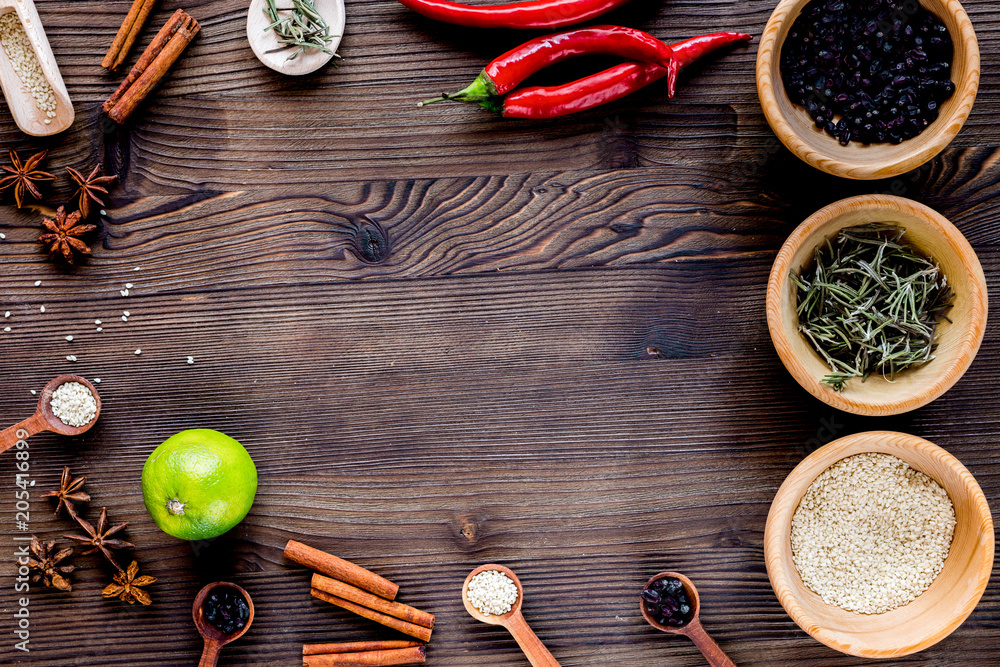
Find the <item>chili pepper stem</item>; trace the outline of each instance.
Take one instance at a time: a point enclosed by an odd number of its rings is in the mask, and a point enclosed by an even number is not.
[[[418,103],[417,105],[421,107],[443,101],[454,101],[481,104],[482,101],[497,96],[496,88],[486,72],[482,71],[477,77],[474,82],[464,89],[455,93],[445,93],[438,97]]]

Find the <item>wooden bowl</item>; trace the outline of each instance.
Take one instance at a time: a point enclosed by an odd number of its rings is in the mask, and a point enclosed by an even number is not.
[[[784,365],[800,385],[820,400],[838,409],[861,415],[880,416],[899,414],[916,409],[938,398],[956,383],[970,366],[982,342],[987,320],[988,301],[985,277],[975,252],[959,230],[940,214],[921,204],[904,198],[881,195],[865,195],[841,200],[817,212],[794,230],[780,250],[772,268],[767,290],[766,311],[771,338]],[[812,260],[814,249],[828,237],[834,237],[842,228],[872,222],[888,222],[906,229],[904,241],[922,253],[938,261],[956,296],[948,316],[952,322],[942,320],[938,328],[936,358],[921,366],[903,371],[891,382],[876,374],[863,381],[853,378],[840,393],[821,383],[821,379],[832,371],[798,329],[796,288],[789,276],[791,271],[799,271]]]
[[[921,651],[948,636],[971,614],[982,596],[990,577],[994,554],[994,530],[990,510],[982,490],[969,471],[945,450],[919,437],[896,432],[866,432],[842,438],[817,450],[802,461],[785,480],[774,498],[766,524],[764,545],[767,571],[773,588],[784,609],[799,626],[814,638],[837,651],[864,658],[893,658]],[[878,616],[857,614],[826,603],[802,582],[792,560],[790,537],[792,517],[806,491],[819,474],[838,461],[859,453],[886,453],[898,457],[935,480],[946,490],[954,506],[957,522],[951,549],[941,572],[931,586],[913,602]]]
[[[939,118],[919,135],[898,145],[883,143],[866,146],[854,141],[846,147],[817,127],[805,109],[792,103],[784,89],[780,72],[781,47],[793,24],[809,0],[780,0],[763,33],[758,51],[756,74],[758,93],[764,113],[772,129],[783,144],[805,162],[832,175],[861,180],[889,178],[915,169],[934,157],[952,141],[967,120],[975,100],[980,80],[980,57],[978,43],[971,21],[958,0],[919,0],[921,5],[939,17],[949,30],[955,46],[951,77],[956,85],[956,93],[941,106]]]

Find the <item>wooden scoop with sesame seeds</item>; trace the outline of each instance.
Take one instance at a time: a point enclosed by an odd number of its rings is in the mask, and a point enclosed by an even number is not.
[[[462,591],[462,598],[466,609],[472,617],[483,623],[502,626],[509,631],[523,651],[533,667],[560,667],[560,665],[527,624],[521,613],[523,590],[521,583],[513,571],[501,565],[487,564],[477,568],[470,573],[464,583]],[[470,601],[468,593],[470,583],[475,576],[487,570],[497,571],[507,576],[517,588],[517,598],[507,613],[500,615],[483,614]]]
[[[94,386],[84,378],[73,375],[64,375],[56,378],[47,384],[41,393],[36,413],[18,424],[0,432],[0,454],[14,446],[17,442],[26,440],[31,436],[43,431],[49,431],[68,436],[78,436],[92,428],[100,416],[101,400]],[[77,382],[89,389],[93,395],[96,402],[96,411],[90,421],[83,425],[76,427],[65,424],[54,414],[51,403],[53,394],[59,387],[69,382]]]
[[[14,120],[22,131],[33,136],[47,136],[59,133],[69,128],[74,120],[74,109],[51,48],[44,32],[38,13],[32,0],[0,0],[0,40],[4,44],[0,51],[0,84]]]

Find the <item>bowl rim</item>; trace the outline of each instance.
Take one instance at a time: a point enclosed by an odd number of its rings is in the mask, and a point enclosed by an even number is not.
[[[759,100],[766,120],[777,137],[790,151],[806,163],[831,175],[858,180],[871,180],[894,177],[923,165],[945,149],[962,129],[971,113],[978,91],[981,73],[981,60],[978,42],[972,22],[959,0],[927,0],[940,5],[952,18],[958,26],[959,34],[954,36],[956,57],[963,56],[968,60],[968,75],[957,84],[953,99],[958,101],[947,116],[941,116],[932,124],[947,123],[946,129],[892,163],[874,164],[855,162],[823,154],[802,139],[779,109],[778,95],[785,95],[782,81],[774,81],[771,72],[775,60],[781,55],[777,44],[778,37],[790,15],[811,0],[781,0],[773,12],[761,36],[756,63],[756,82]]]
[[[974,360],[984,338],[988,315],[988,295],[985,275],[975,251],[958,228],[938,212],[913,200],[889,195],[861,195],[840,200],[821,209],[802,222],[788,237],[776,256],[768,281],[766,296],[766,316],[771,339],[782,363],[797,382],[817,399],[839,410],[866,416],[885,416],[905,413],[926,405],[943,395],[961,379]],[[894,399],[870,400],[831,390],[809,371],[794,352],[785,331],[781,299],[788,282],[794,256],[809,236],[843,215],[860,210],[878,211],[881,216],[891,217],[893,212],[922,219],[940,234],[942,244],[947,245],[958,257],[969,279],[970,290],[968,294],[970,315],[968,328],[960,336],[957,355],[948,373],[942,373],[919,393],[905,400]]]
[[[975,592],[968,597],[960,611],[941,628],[931,630],[918,641],[886,649],[857,649],[844,639],[844,633],[826,630],[799,605],[794,591],[781,566],[784,547],[790,536],[791,518],[809,487],[818,476],[831,465],[847,457],[876,450],[862,446],[873,441],[891,442],[896,450],[909,449],[919,451],[939,460],[957,472],[962,481],[962,488],[977,510],[982,525],[981,534],[993,535],[994,531],[991,511],[984,493],[973,475],[957,458],[939,446],[921,437],[894,431],[867,431],[843,437],[821,447],[803,459],[787,476],[775,494],[766,521],[764,540],[765,565],[772,588],[785,611],[802,630],[824,645],[846,654],[866,658],[893,658],[919,652],[941,641],[957,629],[972,613],[984,594],[990,578],[995,554],[995,539],[987,540],[989,557],[981,560],[979,569],[975,573]],[[805,472],[815,465],[820,469],[813,476]]]

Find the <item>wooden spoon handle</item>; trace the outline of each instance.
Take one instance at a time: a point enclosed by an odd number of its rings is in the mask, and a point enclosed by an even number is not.
[[[533,667],[561,667],[557,661],[530,628],[520,613],[516,613],[508,619],[506,626],[508,630],[517,642]]]
[[[25,440],[29,437],[43,430],[46,430],[47,425],[40,414],[36,414],[14,426],[8,428],[0,432],[0,453],[4,452],[14,446],[18,441]]]
[[[699,649],[712,667],[736,667],[735,664],[709,635],[705,630],[699,621],[696,618],[690,625],[688,629],[687,634]]]
[[[198,667],[215,667],[217,663],[222,647],[220,642],[206,637],[204,648]]]

